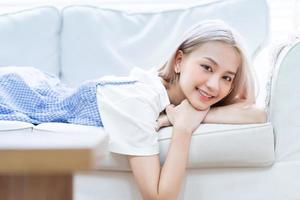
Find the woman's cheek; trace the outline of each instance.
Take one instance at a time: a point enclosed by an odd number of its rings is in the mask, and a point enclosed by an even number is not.
[[[223,84],[221,88],[222,88],[221,91],[222,95],[226,96],[230,93],[231,85],[231,84],[226,83],[228,84]]]

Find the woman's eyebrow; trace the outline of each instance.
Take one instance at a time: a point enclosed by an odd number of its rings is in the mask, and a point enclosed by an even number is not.
[[[209,57],[203,57],[213,63],[214,65],[219,66],[217,62],[211,58]],[[228,71],[226,72],[235,76],[236,74],[237,73],[230,71]]]
[[[226,72],[234,76],[236,75],[236,73],[231,71],[228,71]]]
[[[213,63],[215,65],[219,66],[217,62],[211,58],[209,57],[203,57]]]

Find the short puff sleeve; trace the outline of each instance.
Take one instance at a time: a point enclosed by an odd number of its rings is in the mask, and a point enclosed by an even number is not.
[[[109,136],[109,151],[116,153],[130,155],[137,155],[144,156],[157,154],[159,153],[158,134],[155,130],[156,119],[158,118],[160,109],[159,107],[155,106],[155,99],[150,99],[137,95],[131,95],[127,96],[118,93],[110,94],[104,91],[98,90],[97,94],[99,111],[105,132],[107,132]]]

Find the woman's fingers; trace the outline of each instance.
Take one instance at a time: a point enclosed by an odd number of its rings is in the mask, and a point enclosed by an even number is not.
[[[203,120],[207,113],[209,109],[208,107],[206,110],[196,110],[190,103],[187,99],[184,99],[180,104],[175,107],[167,107],[166,112],[168,117],[170,121],[174,127],[178,127],[186,130],[189,132],[193,132],[200,124]]]
[[[168,119],[171,124],[175,124],[172,122],[174,122],[175,110],[175,108],[176,110],[175,105],[171,104],[167,106],[165,110],[166,110],[166,114]]]
[[[163,114],[162,116],[161,114],[157,120],[157,123],[155,129],[157,132],[160,128],[164,127],[172,125],[171,124],[167,116],[168,115]]]
[[[157,123],[155,129],[157,132],[160,128],[172,125],[172,121],[174,114],[174,110],[175,106],[171,104],[167,106],[165,110],[166,112],[166,114],[161,114],[156,121],[157,121]]]
[[[161,127],[170,125],[170,123],[168,119],[167,115],[161,115],[159,118],[158,123],[160,126]]]
[[[171,104],[167,106],[165,110],[166,110],[166,114],[169,115],[167,114],[172,114],[174,111],[175,105]]]
[[[209,110],[209,107],[205,110],[199,111],[201,110],[196,110],[189,102],[189,101],[185,99],[180,104],[176,106],[172,104],[168,105],[165,110],[167,114],[160,115],[156,121],[157,121],[157,123],[155,129],[157,132],[160,128],[172,125],[179,127],[183,127],[189,130],[194,131],[194,129],[198,127],[201,122],[202,122],[206,115]]]

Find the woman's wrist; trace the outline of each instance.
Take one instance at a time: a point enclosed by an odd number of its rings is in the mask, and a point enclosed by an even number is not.
[[[215,108],[211,108],[208,112],[203,121],[203,123],[216,123],[216,119],[220,118],[218,116],[218,107],[213,107]]]
[[[192,135],[193,131],[187,128],[186,126],[182,125],[175,125],[173,126],[174,132],[175,133],[188,135]]]

